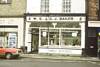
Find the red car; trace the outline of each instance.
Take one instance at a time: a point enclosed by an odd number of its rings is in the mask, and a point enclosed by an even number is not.
[[[6,48],[0,47],[0,56],[5,57],[7,59],[12,59],[10,58],[17,56],[15,57],[19,57],[19,56],[21,52],[21,50],[20,49],[12,48]]]

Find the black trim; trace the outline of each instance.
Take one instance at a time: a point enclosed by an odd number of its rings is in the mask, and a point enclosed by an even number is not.
[[[86,14],[84,13],[26,13],[23,15],[28,16],[35,16],[33,15],[38,16],[86,16]]]
[[[17,28],[19,27],[15,25],[13,26],[9,25],[8,27],[8,25],[4,26],[6,25],[1,25],[0,28]]]
[[[0,3],[0,5],[11,5],[11,3]]]
[[[86,0],[86,17],[85,30],[85,48],[87,48],[88,42],[87,44],[88,40],[88,38],[87,40],[88,36],[88,16],[89,10],[88,12],[89,8],[89,0]]]
[[[0,16],[0,18],[24,18],[25,15],[24,14],[22,15],[16,15],[12,16],[14,15],[10,16],[5,16],[7,15],[3,16]]]
[[[98,15],[98,19],[100,22],[100,0],[98,0],[99,2],[99,6]]]

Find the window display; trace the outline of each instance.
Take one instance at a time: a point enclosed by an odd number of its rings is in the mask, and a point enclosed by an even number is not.
[[[0,32],[0,47],[8,47],[15,48],[17,45],[17,33],[4,32]]]
[[[62,29],[58,28],[60,29],[55,29],[51,28],[53,29],[49,29],[49,34],[46,33],[48,33],[48,29],[45,29],[45,33],[43,28],[42,30],[41,28],[41,46],[47,46],[51,47],[49,46],[56,47],[60,47],[58,46],[65,47],[69,47],[73,46],[71,47],[77,46],[81,46],[81,30],[72,30],[68,29],[70,30],[66,29]],[[49,43],[47,42],[49,41]],[[44,37],[44,35],[45,35],[45,36]],[[49,40],[48,39],[49,37]]]
[[[16,33],[9,33],[8,36],[8,46],[14,48],[16,47],[17,41],[17,37]]]

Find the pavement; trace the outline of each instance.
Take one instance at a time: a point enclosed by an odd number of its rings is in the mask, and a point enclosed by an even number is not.
[[[52,59],[59,60],[63,60],[76,61],[89,61],[100,62],[100,59],[97,57],[89,57],[75,56],[71,56],[63,55],[59,55],[45,54],[21,54],[21,57],[32,58],[45,59]]]

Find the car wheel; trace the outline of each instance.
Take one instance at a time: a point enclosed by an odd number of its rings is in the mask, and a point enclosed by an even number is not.
[[[11,59],[12,55],[11,53],[7,53],[5,57],[7,58],[5,59]]]

